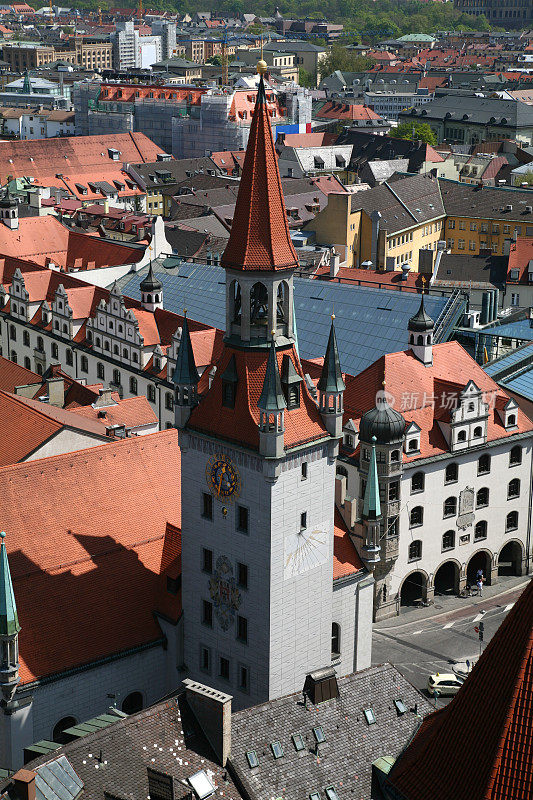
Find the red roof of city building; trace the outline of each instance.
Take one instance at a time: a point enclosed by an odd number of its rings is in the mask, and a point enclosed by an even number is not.
[[[229,240],[221,260],[222,266],[240,270],[278,270],[292,268],[298,266],[298,259],[291,240],[286,215],[282,189],[263,81],[261,76],[246,153]]]
[[[345,103],[341,101],[334,101],[333,100],[325,103],[316,114],[316,118],[325,119],[356,120],[382,120],[382,117],[369,107],[361,104]]]
[[[420,452],[413,456],[403,455],[403,460],[408,461],[434,456],[448,452],[449,448],[439,425],[439,421],[447,422],[460,394],[471,379],[482,392],[489,407],[487,430],[487,442],[510,437],[515,433],[533,430],[533,424],[521,409],[517,409],[517,428],[507,432],[497,411],[509,397],[457,341],[433,345],[433,365],[426,366],[409,350],[384,355],[357,376],[346,375],[344,398],[345,422],[352,418],[357,425],[362,415],[376,405],[376,398],[385,383],[389,403],[406,418],[406,423],[414,422],[421,428],[420,443]]]
[[[42,384],[43,378],[36,373],[1,356],[0,357],[0,390],[3,391],[13,393],[16,387],[36,383]]]
[[[0,468],[1,526],[7,533],[6,540],[20,624],[20,673],[22,684],[162,639],[162,633],[153,612],[159,608],[164,574],[176,557],[162,558],[169,524],[180,528],[180,457],[175,428],[153,434],[131,438],[72,453]],[[180,596],[173,596],[162,611],[167,616],[176,618],[180,612]]]
[[[512,243],[510,249],[507,272],[507,283],[514,284],[520,283],[529,284],[529,263],[533,256],[533,238],[518,237],[517,241]],[[511,272],[513,270],[518,270],[518,278],[513,278]]]
[[[378,288],[389,288],[404,291],[417,291],[423,288],[429,280],[429,277],[417,272],[409,272],[404,280],[402,270],[384,271],[346,267],[340,267],[335,277],[330,277],[330,266],[326,265],[318,268],[312,277],[316,279],[366,286],[371,285]]]
[[[115,425],[124,425],[129,430],[140,427],[158,425],[158,418],[148,400],[144,395],[121,399],[114,391],[111,395],[109,404],[103,405],[90,404],[83,406],[76,405],[70,409],[76,415],[95,422],[100,426],[104,434],[107,427]]]
[[[218,364],[216,373],[211,387],[196,408],[192,411],[189,422],[190,427],[210,433],[232,441],[243,443],[255,449],[259,448],[259,415],[258,402],[262,391],[267,365],[267,352],[263,350],[239,350],[226,346]],[[301,402],[299,408],[285,410],[285,433],[284,438],[285,448],[290,448],[311,441],[324,438],[328,435],[316,405],[310,396],[304,379],[301,384]],[[226,408],[222,402],[222,376],[233,356],[238,377],[234,408]],[[280,371],[284,354],[289,355],[298,374],[303,378],[303,373],[295,348],[291,347],[277,349],[278,366]]]
[[[333,578],[334,580],[355,574],[363,569],[363,565],[350,538],[348,529],[345,524],[339,511],[335,508],[334,523],[334,545],[333,568]]]
[[[426,717],[414,739],[392,769],[389,781],[405,800],[523,800],[533,797],[533,580],[531,580],[490,642],[463,686],[450,704]]]
[[[24,259],[30,259],[42,266],[46,266],[51,262],[64,269],[82,270],[140,262],[145,249],[118,242],[97,239],[86,234],[71,230],[65,226],[54,216],[46,215],[41,217],[24,217],[20,219],[18,229],[12,231],[4,225],[0,226],[0,254],[13,258],[18,256]]]

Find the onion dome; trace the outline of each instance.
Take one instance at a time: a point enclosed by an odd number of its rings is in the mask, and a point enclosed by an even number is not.
[[[140,285],[140,290],[145,293],[156,292],[160,292],[162,289],[162,283],[155,276],[153,272],[152,264],[150,263],[149,271],[146,276],[143,280]]]
[[[377,398],[377,405],[362,416],[360,424],[359,435],[361,440],[369,444],[373,441],[374,436],[377,444],[387,445],[401,441],[405,428],[405,419],[400,413],[391,407],[387,401],[384,392],[383,396]]]
[[[424,304],[424,294],[422,297],[419,309],[415,315],[409,320],[408,329],[409,331],[418,332],[425,332],[433,330],[435,325],[434,321],[426,312]]]

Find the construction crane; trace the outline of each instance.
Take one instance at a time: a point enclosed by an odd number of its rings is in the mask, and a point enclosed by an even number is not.
[[[221,59],[223,70],[223,85],[227,87],[229,78],[228,75],[229,64],[228,47],[227,25],[225,25],[224,30],[224,34],[222,42],[222,54]]]
[[[98,8],[98,22],[99,26],[102,26],[102,10],[100,6]]]
[[[142,19],[143,13],[143,0],[139,0],[138,3],[138,18],[141,19]]]
[[[50,19],[54,18],[53,17],[53,11],[52,0],[49,0],[49,7]]]

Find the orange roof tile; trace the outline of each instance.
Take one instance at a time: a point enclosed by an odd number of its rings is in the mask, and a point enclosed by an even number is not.
[[[257,97],[233,219],[229,240],[221,260],[222,266],[242,270],[271,270],[292,268],[298,266],[298,259],[290,237],[281,183],[262,76]]]
[[[110,405],[93,407],[93,405],[77,406],[71,409],[76,415],[94,421],[103,430],[112,425],[125,425],[127,429],[158,424],[158,418],[146,397],[142,396],[120,399],[117,393],[114,397],[114,404]],[[106,416],[101,416],[103,411]]]
[[[334,580],[352,575],[357,573],[363,569],[363,565],[351,540],[346,526],[339,511],[335,508],[334,525],[334,546],[333,569],[333,578]]]
[[[94,448],[13,466],[0,468],[0,527],[7,532],[6,541],[21,627],[20,638],[20,671],[22,683],[69,669],[161,638],[161,631],[153,615],[160,592],[163,547],[168,524],[180,526],[179,453],[176,430],[170,430],[120,441]],[[50,647],[50,630],[54,630],[54,647]],[[178,609],[180,597],[173,597]]]
[[[448,417],[453,402],[471,379],[484,394],[489,405],[489,414],[487,430],[487,441],[493,441],[510,436],[513,432],[506,431],[495,409],[497,398],[508,398],[507,394],[497,385],[457,341],[433,345],[433,365],[425,366],[408,350],[384,355],[356,377],[345,375],[346,389],[344,393],[345,420],[352,419],[357,422],[364,413],[375,406],[377,392],[382,390],[384,380],[390,405],[402,413],[408,423],[413,421],[421,428],[420,453],[411,457],[403,455],[404,462],[441,454],[449,450],[437,420]],[[533,430],[533,424],[520,408],[517,413],[518,432]]]
[[[199,404],[192,412],[189,422],[190,427],[233,441],[245,444],[255,449],[259,447],[259,436],[258,427],[259,417],[258,402],[262,390],[266,369],[268,352],[239,350],[226,346],[218,363],[216,373],[211,387]],[[290,448],[308,442],[324,438],[328,435],[316,405],[310,396],[303,379],[301,386],[301,401],[300,408],[285,410],[285,448]],[[222,383],[221,376],[228,365],[234,355],[238,377],[235,408],[227,408],[222,405]],[[278,365],[280,370],[284,354],[289,355],[298,374],[303,378],[301,366],[294,347],[277,348]]]
[[[345,103],[337,101],[327,101],[316,114],[316,118],[330,119],[353,120],[380,120],[383,118],[369,107],[365,105],[349,103]]]
[[[1,356],[0,357],[0,390],[7,392],[13,393],[16,386],[38,383],[41,385],[43,378],[37,374]]]

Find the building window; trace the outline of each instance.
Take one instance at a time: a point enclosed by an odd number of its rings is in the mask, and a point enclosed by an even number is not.
[[[422,553],[422,544],[421,540],[415,540],[409,544],[408,559],[409,561],[420,560]]]
[[[23,333],[23,343],[24,345],[29,347],[30,345],[30,335],[28,331],[24,330]]]
[[[147,397],[150,402],[155,403],[156,401],[156,390],[154,385],[152,384],[148,384],[147,389]]]
[[[483,454],[478,460],[478,465],[477,474],[482,475],[490,473],[491,462],[491,458],[489,454]]]
[[[416,493],[424,491],[425,477],[423,472],[417,472],[412,476],[411,483],[411,493]]]
[[[516,498],[520,496],[520,481],[517,477],[509,482],[508,487],[508,499]]]
[[[509,466],[517,465],[521,464],[522,460],[522,450],[520,446],[516,445],[511,449],[509,457]]]
[[[66,351],[66,364],[69,366],[73,366],[73,353],[72,351],[69,347]]]
[[[165,407],[169,410],[173,410],[174,402],[174,400],[172,392],[166,392],[165,399]]]
[[[448,530],[443,534],[442,541],[442,551],[446,551],[449,550],[454,549],[455,545],[455,532],[452,530]]]
[[[518,526],[518,511],[512,511],[507,514],[506,521],[506,532],[517,530]]]
[[[204,672],[209,673],[211,668],[210,661],[210,652],[209,648],[201,646],[200,655],[200,669]]]
[[[14,343],[17,339],[17,334],[16,329],[14,325],[11,325],[9,329],[9,337]]]
[[[229,659],[221,656],[219,659],[219,676],[226,680],[230,680],[230,664]]]
[[[239,562],[237,564],[237,583],[240,588],[248,589],[248,568],[246,564]]]
[[[460,430],[457,435],[457,441],[460,442],[465,442],[466,440],[467,435],[465,430],[463,429],[464,430]]]
[[[308,476],[308,463],[306,462],[302,462],[301,467],[301,478],[302,480],[306,480]]]
[[[81,356],[80,363],[80,368],[82,372],[87,373],[88,373],[88,360],[86,356]]]
[[[489,491],[488,487],[483,487],[478,490],[476,497],[476,508],[482,508],[488,506],[489,502]]]
[[[390,461],[393,463],[398,463],[400,460],[400,450],[397,449],[392,451],[390,457]]]
[[[38,335],[37,340],[37,344],[36,349],[41,353],[45,352],[44,351],[44,342],[42,337]]]
[[[487,521],[483,520],[476,523],[474,531],[474,541],[478,541],[487,538]]]
[[[445,472],[445,482],[446,484],[450,483],[457,482],[458,478],[458,466],[456,463],[452,463],[447,466]]]
[[[239,665],[239,688],[243,691],[249,691],[249,668],[243,665]]]
[[[119,370],[115,369],[113,371],[113,382],[116,386],[120,386],[121,384],[121,374]]]
[[[457,498],[452,496],[447,498],[444,502],[443,510],[443,514],[444,518],[449,517],[455,516],[457,512]]]
[[[202,602],[202,623],[208,627],[212,627],[213,621],[213,606],[211,602],[204,600]]]
[[[331,654],[332,658],[336,658],[340,656],[341,652],[341,632],[340,625],[334,621],[332,625]]]
[[[241,642],[247,644],[248,640],[248,631],[247,618],[239,615],[237,617],[237,639]]]
[[[237,513],[236,517],[237,529],[239,532],[248,533],[249,529],[249,515],[248,508],[240,505],[237,505]]]
[[[138,391],[138,386],[137,379],[134,377],[130,377],[130,393],[134,395],[137,395]]]
[[[226,381],[222,381],[222,406],[229,408],[234,408],[235,404],[235,395],[236,385],[234,382]]]
[[[213,554],[212,550],[203,547],[202,552],[202,571],[206,572],[211,574],[213,570]]]
[[[304,531],[307,527],[307,512],[302,512],[300,516],[300,530]]]
[[[399,481],[394,481],[389,484],[389,495],[388,497],[389,501],[394,501],[399,500],[400,494],[400,485]]]
[[[27,355],[24,359],[24,365],[26,369],[31,370],[31,360]]]
[[[99,362],[97,365],[97,376],[98,378],[103,380],[105,377],[105,371],[104,364]]]
[[[211,494],[204,492],[202,495],[202,516],[206,519],[213,520],[213,498]]]
[[[410,527],[417,527],[423,525],[423,508],[420,506],[416,506],[411,510],[410,515]]]

